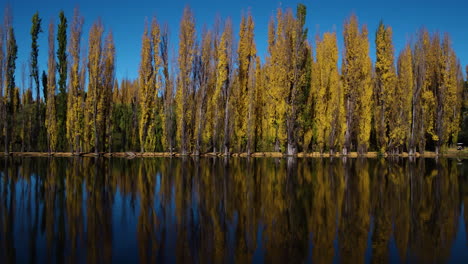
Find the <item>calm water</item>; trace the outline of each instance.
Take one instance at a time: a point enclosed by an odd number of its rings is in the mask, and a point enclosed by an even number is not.
[[[467,241],[468,213],[463,210],[468,201],[468,162],[454,159],[419,159],[413,160],[343,159],[250,159],[158,159],[26,158],[4,159],[0,161],[0,263],[131,263],[135,262],[200,263],[317,263],[408,262],[455,263],[468,262],[468,245]]]

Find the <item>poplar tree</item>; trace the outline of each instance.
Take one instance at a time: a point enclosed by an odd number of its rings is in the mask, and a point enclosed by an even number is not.
[[[212,58],[213,54],[212,49],[212,35],[211,31],[205,31],[202,36],[202,40],[196,56],[194,69],[197,91],[197,97],[196,112],[197,110],[195,133],[195,149],[194,154],[199,155],[202,149],[203,137],[203,131],[205,130],[206,122],[207,103],[209,91],[208,91],[210,83],[212,79]]]
[[[73,20],[71,25],[70,40],[68,48],[71,60],[69,76],[70,76],[70,80],[67,104],[67,114],[66,118],[67,138],[71,145],[72,152],[81,152],[82,147],[84,132],[84,82],[81,81],[80,70],[80,54],[81,46],[82,28],[84,21],[83,17],[79,14],[79,10],[75,8]]]
[[[409,140],[412,122],[412,103],[413,97],[412,97],[414,82],[413,74],[412,55],[410,44],[407,44],[404,49],[399,55],[397,64],[398,68],[398,79],[396,88],[390,96],[393,98],[392,104],[390,106],[389,138],[390,140],[389,149],[395,153],[400,151],[404,147],[409,148],[408,141]]]
[[[58,136],[58,149],[63,151],[67,148],[66,136],[67,130],[66,126],[67,114],[67,65],[68,65],[66,49],[67,47],[67,20],[65,16],[63,11],[60,11],[59,16],[60,22],[58,26],[57,37],[58,46],[57,53],[57,69],[59,76],[58,85],[59,91],[57,97],[57,114]]]
[[[192,70],[195,52],[195,22],[193,14],[190,8],[186,7],[184,10],[182,20],[180,25],[179,42],[179,53],[178,58],[179,74],[177,84],[176,104],[177,106],[177,134],[180,141],[180,153],[185,156],[190,148],[189,141],[191,137],[191,128],[193,109],[193,101],[191,97],[193,93],[193,74]]]
[[[160,28],[155,18],[153,18],[150,30],[146,26],[142,40],[141,60],[140,64],[139,79],[140,91],[139,89],[140,99],[140,103],[141,113],[139,131],[141,151],[144,152],[146,148],[154,152],[155,144],[155,133],[156,105],[158,90],[160,86],[160,80],[158,80],[159,72],[161,61],[158,50],[160,39]]]
[[[254,23],[250,12],[247,16],[243,16],[241,21],[237,54],[238,64],[238,85],[235,94],[236,99],[235,124],[235,131],[237,143],[237,150],[241,152],[246,150],[249,155],[252,149],[253,133],[253,118],[254,100],[253,102],[255,92],[251,80],[254,73],[255,65],[256,48],[254,41]]]
[[[111,117],[113,109],[113,91],[115,83],[115,46],[112,32],[108,32],[105,40],[103,52],[103,66],[101,79],[102,85],[102,90],[99,102],[98,103],[98,118],[101,140],[101,147],[111,153],[112,137],[112,126],[113,126]]]
[[[16,41],[13,27],[10,25],[8,29],[6,56],[6,87],[5,102],[6,116],[4,120],[5,134],[5,153],[9,155],[10,147],[10,140],[14,137],[12,136],[13,126],[15,122],[14,113],[14,98],[15,80],[15,76],[17,53],[18,49]]]
[[[327,148],[332,155],[343,144],[345,127],[343,88],[340,82],[338,68],[338,51],[336,33],[325,33],[321,39],[317,36],[316,43],[316,56],[315,61],[312,66],[312,83],[311,98],[308,103],[309,107],[313,106],[313,114],[314,125],[316,132],[315,136],[319,151],[322,152]]]
[[[54,22],[49,23],[49,31],[48,42],[49,46],[48,57],[48,77],[46,77],[47,85],[47,91],[48,97],[46,107],[46,116],[45,125],[47,132],[48,151],[53,153],[56,149],[57,143],[57,132],[56,107],[55,100],[56,78],[56,74],[55,47]],[[45,76],[45,74],[42,75]]]
[[[269,84],[271,91],[272,103],[274,108],[270,113],[273,117],[273,124],[275,128],[275,151],[279,151],[281,146],[286,145],[286,155],[295,155],[298,151],[297,147],[299,126],[298,120],[300,107],[298,105],[307,75],[305,65],[307,53],[307,46],[306,39],[303,37],[305,32],[302,21],[293,16],[292,12],[289,8],[284,14],[282,10],[278,8],[277,15],[277,24],[275,29],[270,29],[270,32],[275,32],[274,40],[269,39],[272,46],[270,50],[271,59],[269,67]]]
[[[280,152],[280,146],[286,141],[285,122],[286,102],[284,92],[285,81],[287,73],[286,64],[288,63],[284,61],[291,59],[286,57],[286,55],[280,53],[285,51],[285,47],[284,38],[281,37],[285,29],[284,26],[282,10],[278,8],[276,18],[276,25],[273,19],[270,21],[269,28],[269,49],[270,57],[268,67],[268,81],[270,101],[269,103],[269,122],[272,128],[272,137],[275,151]]]
[[[32,41],[31,46],[31,54],[30,58],[31,66],[31,75],[34,81],[36,88],[36,107],[35,111],[36,113],[34,125],[34,130],[36,135],[40,137],[42,133],[41,125],[42,121],[41,118],[40,101],[41,103],[40,96],[40,90],[39,75],[38,62],[39,46],[37,42],[39,33],[43,32],[42,31],[41,26],[41,19],[37,11],[32,18],[32,26],[30,32]],[[34,144],[33,148],[37,151],[39,146],[39,140],[33,140]]]
[[[164,149],[170,151],[171,155],[174,148],[175,141],[174,143],[174,127],[175,119],[174,102],[173,81],[172,81],[169,69],[169,30],[167,24],[163,27],[161,34],[161,39],[159,49],[160,51],[161,61],[164,92],[163,94],[164,108],[163,106],[164,112],[162,116],[163,120],[163,139],[164,137],[163,143]]]
[[[357,16],[353,15],[345,22],[344,29],[344,44],[342,68],[343,84],[344,88],[346,113],[346,125],[345,140],[342,154],[346,155],[350,149],[352,141],[356,143],[359,154],[367,152],[371,128],[371,118],[372,100],[373,92],[371,82],[371,62],[369,56],[369,46],[367,34],[368,34],[366,26],[364,26],[359,30]]]
[[[442,148],[445,148],[450,141],[456,142],[459,129],[462,92],[462,85],[461,68],[458,62],[455,54],[451,46],[451,42],[449,37],[446,33],[440,45],[441,54],[438,58],[437,66],[439,69],[439,82],[436,88],[435,94],[437,99],[436,102],[437,106],[436,109],[437,113],[435,119],[435,131],[437,138],[435,145],[435,151],[438,156]]]
[[[95,154],[99,153],[100,140],[98,123],[100,119],[98,108],[99,103],[102,92],[101,80],[102,74],[102,38],[104,29],[101,21],[99,20],[92,25],[89,35],[88,56],[88,89],[86,98],[85,127],[85,140],[87,143],[89,151],[93,149]]]
[[[375,104],[374,111],[374,121],[378,148],[381,153],[385,153],[389,144],[393,146],[395,138],[391,138],[389,143],[388,130],[389,123],[397,121],[395,120],[389,120],[391,113],[391,108],[396,99],[393,96],[396,86],[396,77],[394,63],[394,50],[392,42],[392,29],[380,22],[376,35],[375,43],[376,45],[375,84],[374,89],[374,100]]]
[[[5,37],[6,35],[2,26],[2,24],[0,24],[0,117],[3,121],[2,123],[0,120],[0,137],[3,137],[4,131],[3,126],[5,122],[6,116],[5,117],[4,100],[4,79],[6,66],[5,63],[5,59],[4,44],[6,39]]]
[[[233,39],[232,24],[230,20],[226,20],[220,43],[218,47],[218,56],[217,75],[216,88],[217,90],[215,94],[216,98],[220,98],[221,104],[223,117],[221,117],[223,130],[223,152],[225,156],[230,155],[231,131],[231,127],[232,123],[231,118],[232,108],[232,104],[231,100],[233,83],[232,73],[233,69]]]
[[[222,114],[222,87],[223,82],[218,82],[220,77],[225,78],[219,74],[223,74],[223,67],[219,68],[220,56],[224,54],[221,44],[220,27],[221,21],[217,19],[214,26],[212,37],[213,69],[212,76],[212,80],[210,83],[210,88],[207,92],[208,96],[207,101],[207,118],[206,133],[211,146],[212,152],[216,153],[219,149],[221,131],[222,131],[220,126],[223,115]],[[225,39],[223,45],[225,47]]]

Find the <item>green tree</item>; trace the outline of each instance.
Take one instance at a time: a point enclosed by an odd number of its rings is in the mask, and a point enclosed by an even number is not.
[[[58,46],[57,53],[57,70],[59,75],[58,86],[59,90],[57,98],[57,113],[58,135],[58,149],[64,151],[68,146],[66,138],[67,102],[67,65],[68,65],[66,49],[67,47],[67,20],[63,11],[60,11],[59,16],[60,23],[58,24],[57,39]]]
[[[52,21],[49,25],[49,33],[48,42],[49,46],[48,57],[48,79],[46,76],[46,83],[47,91],[45,94],[49,94],[46,106],[46,111],[45,126],[47,131],[47,135],[48,149],[49,153],[56,150],[57,140],[58,135],[57,133],[56,106],[55,101],[56,79],[56,64],[55,57],[54,24]],[[45,76],[45,73],[42,74]]]
[[[13,125],[15,121],[14,114],[14,98],[15,80],[15,76],[17,53],[18,49],[15,36],[13,27],[11,25],[8,29],[7,43],[6,64],[6,93],[5,97],[6,117],[4,120],[5,134],[5,153],[8,154],[11,148],[10,141],[13,137],[12,133],[13,129]]]
[[[38,62],[39,46],[37,42],[39,33],[43,32],[42,31],[41,26],[41,19],[37,11],[32,18],[32,26],[30,32],[32,40],[31,47],[31,54],[30,58],[31,66],[31,75],[34,81],[36,88],[36,110],[35,108],[36,115],[35,119],[34,128],[35,134],[39,136],[39,140],[35,140],[33,148],[37,151],[38,149],[42,132],[42,125],[40,103],[41,105],[40,94],[39,71],[38,66]]]

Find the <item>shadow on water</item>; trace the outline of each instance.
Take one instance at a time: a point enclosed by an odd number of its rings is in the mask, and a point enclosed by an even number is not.
[[[157,262],[202,263],[294,263],[433,262],[466,261],[468,213],[463,209],[468,200],[468,162],[449,159],[349,159],[343,158],[321,159],[189,158],[117,159],[73,158],[5,158],[0,161],[0,258],[2,263],[99,263],[128,262],[153,263]]]

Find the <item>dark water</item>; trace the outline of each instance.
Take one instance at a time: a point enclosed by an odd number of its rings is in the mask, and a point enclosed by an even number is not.
[[[274,159],[144,159],[17,158],[0,160],[0,263],[153,263],[157,262],[176,263],[342,263],[397,263],[401,262],[418,263],[468,263],[468,245],[467,241],[468,213],[463,209],[468,200],[468,161],[458,161],[454,159],[379,160],[375,159],[300,159],[296,160]]]

